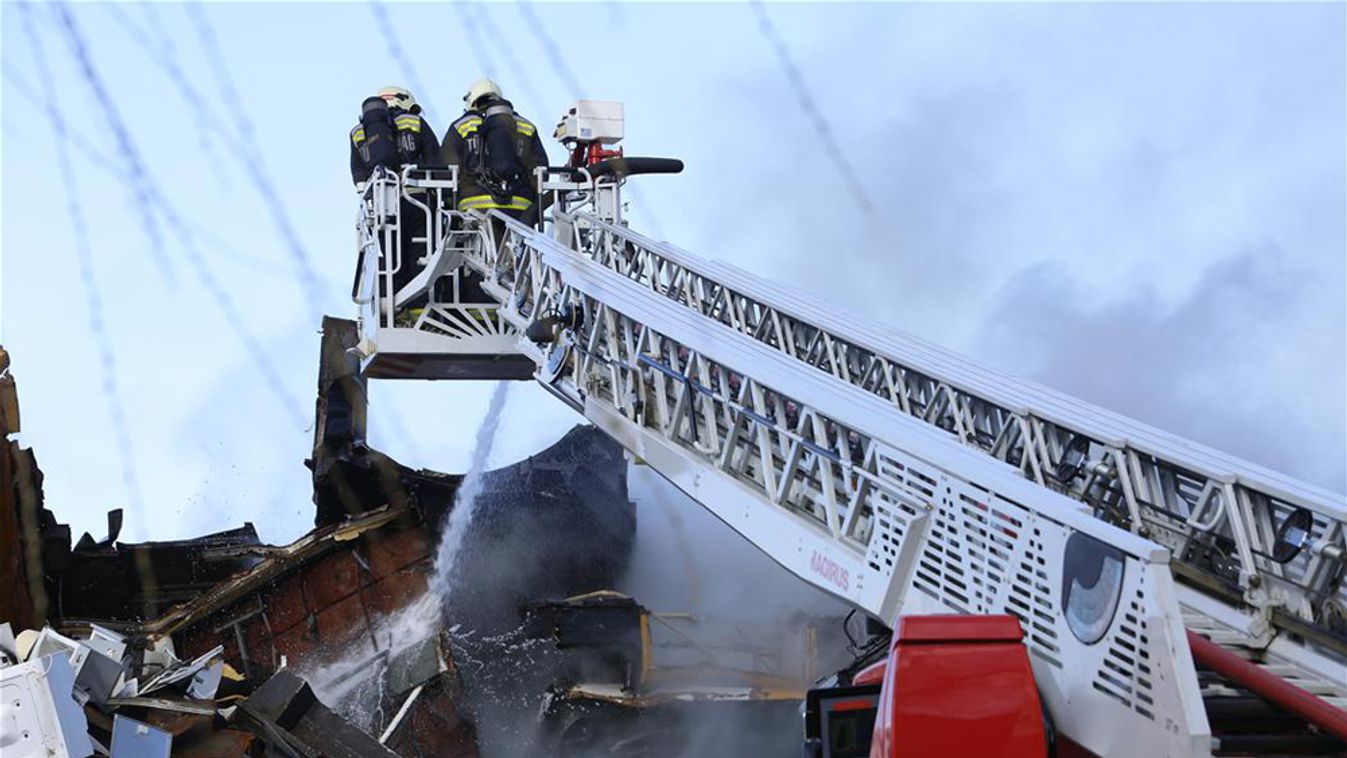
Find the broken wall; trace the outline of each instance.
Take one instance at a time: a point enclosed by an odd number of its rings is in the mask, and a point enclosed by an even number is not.
[[[39,537],[44,517],[54,524],[54,519],[42,506],[41,474],[33,450],[21,447],[12,437],[21,431],[17,386],[10,369],[10,355],[0,345],[0,619],[13,620],[20,628],[41,627],[51,608],[43,581],[43,540]],[[68,545],[70,531],[66,528],[65,539]]]

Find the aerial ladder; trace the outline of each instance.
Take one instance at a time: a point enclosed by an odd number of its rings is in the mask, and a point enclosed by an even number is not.
[[[380,172],[363,188],[356,226],[359,262],[352,294],[361,311],[358,357],[367,378],[532,380],[574,409],[788,570],[883,622],[923,614],[1008,614],[1019,620],[1040,697],[1059,734],[1097,755],[1195,756],[1340,749],[1347,725],[1347,587],[1343,586],[1347,500],[1335,494],[994,369],[788,287],[636,233],[624,218],[623,185],[634,175],[681,171],[677,160],[623,157],[621,104],[581,100],[562,119],[555,133],[571,154],[569,166],[540,168],[534,180],[551,210],[533,227],[498,211],[454,211],[455,170]],[[1237,726],[1269,701],[1304,727],[1284,736],[1243,733]],[[426,214],[425,238],[400,238],[401,198]],[[419,275],[397,290],[392,276],[403,266],[417,266]]]

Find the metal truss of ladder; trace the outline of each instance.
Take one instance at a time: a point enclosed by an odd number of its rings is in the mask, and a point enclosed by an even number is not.
[[[728,325],[664,296],[653,296],[648,286],[539,232],[497,214],[504,236],[469,245],[463,262],[483,277],[483,289],[502,305],[498,315],[518,330],[553,331],[551,344],[521,343],[520,350],[538,364],[537,380],[790,571],[883,619],[906,613],[1013,613],[1021,619],[1041,689],[1061,731],[1100,755],[1207,755],[1211,738],[1165,549],[1093,517],[1080,503],[1022,477],[1018,470],[961,444],[947,433],[911,417],[885,399],[810,366]]]
[[[746,335],[796,361],[884,399],[903,412],[1016,469],[1036,483],[1088,504],[1096,516],[1164,545],[1176,555],[1174,570],[1186,579],[1249,609],[1263,622],[1265,644],[1276,627],[1347,653],[1347,585],[1344,581],[1344,498],[1048,389],[992,371],[959,355],[844,313],[809,296],[775,285],[728,265],[709,262],[586,213],[560,217],[558,223],[571,247],[664,297]],[[1296,513],[1304,522],[1304,550],[1285,564],[1272,559],[1278,530]]]
[[[1324,493],[1033,385],[1004,377],[918,340],[836,315],[835,310],[725,265],[706,262],[581,211],[553,211],[558,241],[500,217],[505,239],[494,239],[479,213],[466,214],[478,232],[452,246],[490,299],[504,335],[550,320],[559,338],[547,348],[520,339],[507,353],[538,365],[536,378],[797,575],[883,618],[921,612],[1013,613],[1021,618],[1045,697],[1065,733],[1102,754],[1207,754],[1210,733],[1179,610],[1238,631],[1249,657],[1291,671],[1331,703],[1342,694],[1340,663],[1278,632],[1278,628],[1311,629],[1341,594],[1331,575],[1341,564],[1342,504]],[[1118,570],[1119,591],[1097,638],[1072,607],[1068,556],[1082,549]],[[1278,526],[1311,514],[1300,556],[1285,565],[1264,559]],[[1156,540],[1183,558],[1171,564],[1188,582],[1174,585],[1167,552],[1108,523]],[[411,349],[454,364],[463,358],[428,343]],[[1301,578],[1320,581],[1321,592],[1295,592]]]
[[[1347,688],[1343,682],[1315,672],[1301,665],[1297,659],[1300,651],[1297,646],[1285,644],[1283,639],[1278,639],[1268,646],[1247,633],[1197,611],[1186,608],[1183,613],[1186,627],[1257,665],[1278,678],[1320,698],[1339,709],[1347,709]]]

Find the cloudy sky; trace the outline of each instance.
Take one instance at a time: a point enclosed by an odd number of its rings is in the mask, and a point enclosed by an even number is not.
[[[683,176],[643,178],[630,215],[636,229],[800,288],[988,363],[1338,491],[1347,490],[1347,150],[1347,6],[1340,4],[645,5],[207,4],[33,5],[2,4],[0,338],[12,354],[23,407],[24,441],[35,448],[57,516],[101,537],[106,509],[128,506],[126,539],[183,537],[252,520],[269,541],[291,540],[312,523],[306,470],[321,313],[349,315],[355,210],[346,163],[346,135],[366,94],[393,81],[412,85],[438,131],[449,123],[466,83],[484,73],[497,78],[525,116],[547,125],[579,95],[625,101],[629,153],[681,156],[689,166]],[[460,471],[491,388],[479,384],[377,383],[371,394],[374,443],[410,464]],[[495,455],[498,464],[545,446],[577,419],[534,386],[513,388]]]

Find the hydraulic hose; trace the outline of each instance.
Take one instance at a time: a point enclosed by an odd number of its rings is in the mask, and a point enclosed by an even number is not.
[[[680,159],[649,157],[623,157],[602,161],[588,167],[590,176],[596,179],[603,176],[612,175],[630,176],[641,174],[680,174],[685,166]]]

